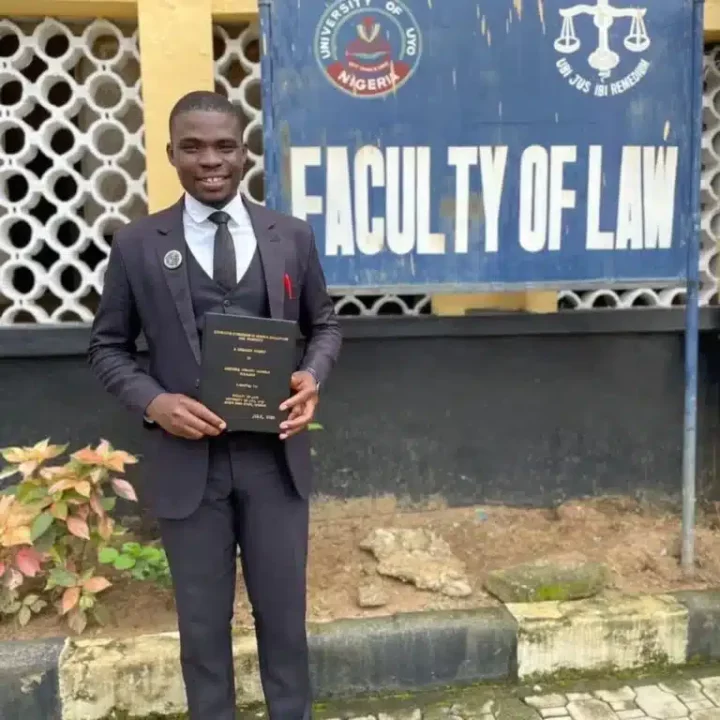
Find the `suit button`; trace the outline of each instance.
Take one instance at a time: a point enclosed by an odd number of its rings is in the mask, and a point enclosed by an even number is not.
[[[195,381],[195,387],[198,388],[199,388],[200,382],[199,378],[198,380],[197,378]]]
[[[229,307],[231,303],[230,302],[229,300],[224,300],[223,302],[223,306],[225,307]]]

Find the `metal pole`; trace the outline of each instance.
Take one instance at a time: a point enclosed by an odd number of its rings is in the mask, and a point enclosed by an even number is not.
[[[276,196],[275,188],[278,166],[278,140],[275,135],[273,96],[272,19],[273,14],[272,5],[272,0],[258,0],[259,11],[261,86],[261,91],[263,122],[263,135],[265,178],[265,204],[269,208],[278,210],[280,198]]]
[[[683,449],[682,534],[681,565],[686,574],[692,574],[694,567],[696,493],[697,402],[699,314],[699,256],[700,234],[700,182],[701,168],[700,147],[702,128],[703,58],[703,20],[704,0],[695,0],[693,7],[693,45],[692,76],[694,80],[692,97],[693,153],[691,183],[692,222],[688,239],[687,258],[686,326],[685,337],[685,396]]]

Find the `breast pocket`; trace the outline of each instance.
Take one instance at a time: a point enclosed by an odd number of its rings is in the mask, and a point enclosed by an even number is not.
[[[290,320],[298,321],[300,304],[299,299],[302,289],[297,270],[296,263],[289,259],[286,265],[286,269],[284,277],[284,318]]]
[[[299,318],[299,301],[296,297],[292,298],[288,298],[286,295],[284,303],[284,309],[283,313],[285,319],[290,320],[297,321]]]

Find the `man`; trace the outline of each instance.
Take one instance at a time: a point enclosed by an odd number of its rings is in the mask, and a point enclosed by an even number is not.
[[[106,389],[149,426],[144,459],[147,498],[157,518],[173,577],[181,643],[181,661],[191,720],[234,720],[235,700],[231,632],[238,546],[256,629],[262,683],[270,720],[309,719],[311,702],[305,621],[306,568],[311,461],[307,428],[318,402],[318,391],[339,355],[341,336],[309,224],[246,200],[237,193],[246,158],[241,119],[235,107],[222,95],[197,91],[182,98],[171,112],[168,156],[186,193],[175,206],[119,229],[112,244],[101,301],[92,328],[88,360]],[[208,310],[296,320],[307,342],[296,371],[289,380],[291,395],[281,408],[291,410],[276,434],[225,433],[223,420],[198,402],[203,317]],[[135,360],[135,341],[142,330],[150,352],[147,372]]]

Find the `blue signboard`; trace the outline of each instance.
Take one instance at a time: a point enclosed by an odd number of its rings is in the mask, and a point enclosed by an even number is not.
[[[443,290],[676,283],[686,277],[688,245],[695,232],[700,143],[697,122],[702,26],[692,0],[473,0],[337,0],[329,1],[267,0],[261,4],[267,205],[310,221],[329,285],[336,290]]]

